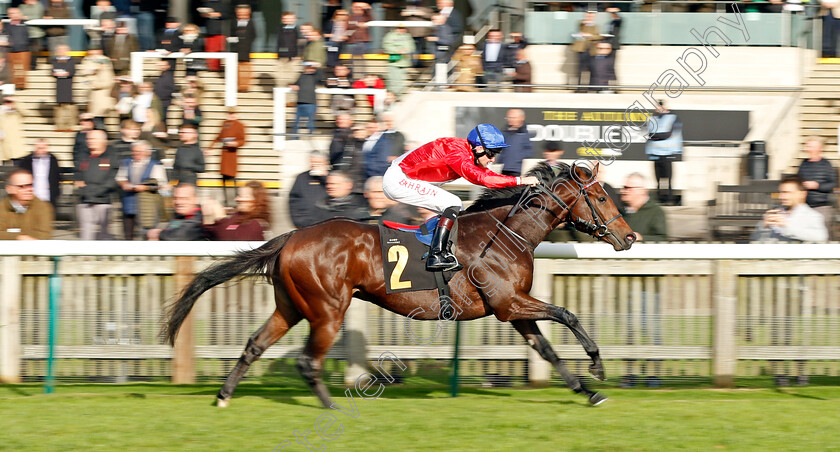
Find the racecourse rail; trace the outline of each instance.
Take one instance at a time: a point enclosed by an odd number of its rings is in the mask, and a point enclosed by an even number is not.
[[[636,244],[630,251],[616,252],[606,244],[543,244],[538,247],[532,296],[571,309],[599,344],[610,376],[651,375],[662,377],[713,377],[719,386],[733,385],[736,377],[758,375],[840,375],[840,244]],[[262,242],[159,242],[9,241],[0,243],[0,377],[4,381],[36,381],[48,375],[51,333],[56,377],[62,381],[126,381],[130,379],[165,378],[181,381],[222,377],[238,358],[249,336],[273,311],[272,287],[256,278],[216,287],[198,301],[193,313],[193,330],[179,350],[161,344],[157,335],[162,307],[195,272],[218,258],[259,246]],[[408,321],[417,338],[432,338],[439,327],[443,334],[421,346],[406,333],[406,320],[370,304],[354,301],[347,313],[343,333],[328,357],[346,361],[336,372],[333,383],[351,382],[365,370],[364,363],[388,352],[422,367],[433,360],[449,360],[453,353],[451,332],[447,323]],[[460,355],[464,382],[483,382],[489,374],[537,384],[557,380],[549,365],[533,353],[510,326],[490,318],[462,323]],[[570,333],[561,326],[543,321],[541,327],[561,357],[566,358],[575,373],[585,374],[586,355]],[[253,376],[265,371],[273,359],[296,357],[306,340],[307,326],[299,326],[266,352],[249,372]],[[60,289],[61,295],[49,309],[50,283]],[[48,327],[51,312],[58,330]]]

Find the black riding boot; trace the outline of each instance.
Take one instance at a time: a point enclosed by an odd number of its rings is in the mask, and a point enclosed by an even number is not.
[[[463,267],[451,251],[450,247],[449,236],[457,218],[459,210],[457,207],[450,207],[443,212],[432,240],[430,254],[426,262],[426,271],[456,271],[462,269]]]

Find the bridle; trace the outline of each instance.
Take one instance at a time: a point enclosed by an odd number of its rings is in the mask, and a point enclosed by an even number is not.
[[[569,205],[562,200],[542,183],[532,187],[535,191],[543,193],[551,198],[562,208],[566,210],[567,216],[575,226],[579,227],[594,236],[601,238],[613,233],[609,231],[608,225],[622,217],[620,212],[609,220],[605,221],[597,211],[589,198],[587,188],[599,183],[593,176],[593,180],[585,185],[576,180],[579,190],[573,202]],[[581,198],[584,199],[591,211],[592,221],[585,220],[573,214],[573,210]]]

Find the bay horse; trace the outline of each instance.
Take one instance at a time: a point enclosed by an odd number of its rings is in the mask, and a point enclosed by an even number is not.
[[[593,406],[603,402],[607,397],[590,390],[568,370],[536,325],[538,320],[552,320],[563,324],[572,331],[592,361],[589,369],[592,376],[602,381],[605,373],[598,347],[582,327],[575,315],[564,308],[545,303],[530,296],[534,267],[534,249],[551,231],[567,220],[577,228],[613,245],[616,251],[629,249],[635,240],[634,234],[596,178],[597,165],[592,169],[562,164],[558,170],[540,162],[529,174],[538,177],[542,183],[534,188],[520,186],[486,191],[459,217],[455,255],[466,267],[455,275],[466,272],[457,291],[452,291],[451,308],[458,311],[456,321],[466,321],[493,315],[502,322],[510,322],[532,347],[557,370],[572,391],[586,395]],[[387,294],[378,226],[339,217],[278,236],[256,249],[244,251],[222,260],[199,272],[165,313],[164,338],[173,346],[180,326],[201,294],[213,287],[231,279],[253,273],[263,275],[274,287],[276,309],[267,321],[250,338],[241,356],[217,395],[217,406],[227,406],[237,385],[250,365],[266,350],[302,319],[310,321],[311,331],[305,346],[297,361],[297,369],[325,408],[332,405],[329,393],[321,378],[323,360],[334,341],[353,297],[368,301],[392,312],[418,320],[436,320],[443,307],[436,290],[428,290]],[[492,289],[485,283],[494,281]]]

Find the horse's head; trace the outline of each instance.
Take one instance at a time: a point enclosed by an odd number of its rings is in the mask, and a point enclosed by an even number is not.
[[[598,164],[591,170],[574,164],[570,169],[570,177],[564,181],[558,181],[551,186],[551,191],[560,198],[566,200],[568,207],[567,219],[579,230],[613,245],[614,249],[618,251],[630,249],[636,238],[635,234],[624,220],[613,202],[597,179]]]

